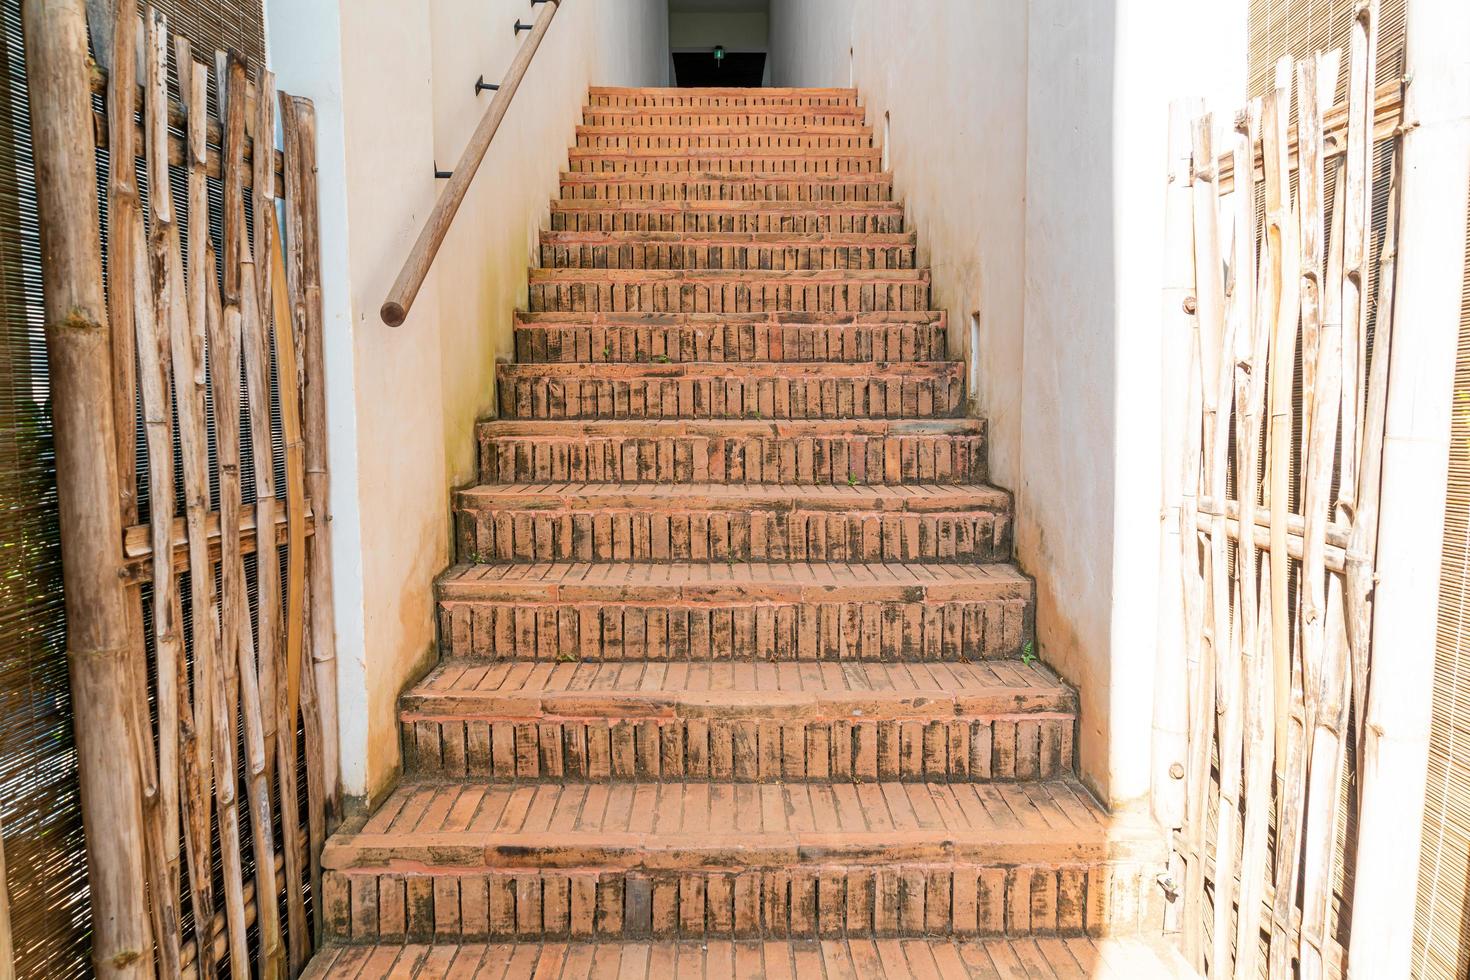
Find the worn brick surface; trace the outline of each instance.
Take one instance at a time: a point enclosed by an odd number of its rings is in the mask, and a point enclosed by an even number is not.
[[[464,562],[575,560],[588,561],[728,561],[1001,562],[1012,552],[1009,496],[984,487],[931,485],[905,487],[828,485],[700,484],[692,485],[567,483],[486,485],[458,493],[455,502],[458,553]]]
[[[312,963],[304,980],[404,980],[487,977],[521,980],[580,980],[587,977],[620,977],[629,980],[665,980],[670,977],[708,978],[712,980],[763,977],[815,980],[908,980],[915,977],[990,980],[999,977],[1027,977],[1036,980],[1157,980],[1195,976],[1175,950],[1162,940],[1067,938],[868,939],[835,937],[809,940],[742,940],[602,942],[588,936],[561,941],[514,943],[406,943],[331,947]]]
[[[403,783],[373,812],[336,832],[323,853],[322,915],[330,945],[312,976],[1085,976],[1150,976],[1160,962],[1148,947],[1098,943],[1094,937],[1158,930],[1164,914],[1155,878],[1163,848],[1152,828],[1110,816],[1075,777],[1077,693],[1036,656],[1032,580],[1014,565],[1011,495],[987,484],[985,422],[965,415],[972,396],[943,312],[932,309],[929,271],[855,92],[844,89],[629,89],[593,88],[528,274],[528,308],[514,316],[515,362],[497,366],[496,417],[477,424],[480,482],[453,495],[456,563],[434,583],[441,662],[400,696]]]

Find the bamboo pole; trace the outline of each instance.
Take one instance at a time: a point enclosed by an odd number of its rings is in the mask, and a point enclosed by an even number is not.
[[[1392,651],[1391,669],[1370,671],[1353,898],[1354,921],[1371,924],[1371,942],[1353,942],[1349,951],[1350,976],[1388,980],[1409,976],[1425,787],[1456,352],[1460,329],[1470,151],[1470,7],[1461,0],[1409,0],[1405,27],[1408,83],[1405,118],[1416,124],[1402,136],[1403,167],[1398,216],[1400,231],[1393,320],[1413,328],[1394,330],[1386,400],[1372,629],[1373,649]]]
[[[1217,868],[1235,868],[1241,837],[1239,815],[1244,749],[1245,706],[1240,699],[1247,683],[1244,673],[1255,660],[1255,552],[1250,534],[1237,536],[1235,623],[1227,659],[1217,666],[1217,699],[1219,711],[1219,799],[1215,859]],[[1243,186],[1234,193],[1234,226],[1230,287],[1228,292],[1230,333],[1221,366],[1222,399],[1228,404],[1232,385],[1239,422],[1238,480],[1255,464],[1240,458],[1259,449],[1249,407],[1254,353],[1255,245],[1254,188]],[[1218,977],[1229,974],[1236,954],[1231,944],[1235,936],[1232,919],[1235,875],[1217,873],[1215,885],[1212,970]],[[1252,157],[1256,122],[1253,105],[1235,119],[1233,157],[1243,171]],[[1210,491],[1224,492],[1230,412],[1223,413],[1223,429],[1218,436],[1218,473]],[[1247,507],[1253,507],[1256,500],[1254,479],[1246,475],[1246,483],[1237,490]],[[1222,526],[1219,545],[1222,579],[1226,541]]]
[[[149,683],[140,590],[129,588],[127,600],[134,680],[131,719],[143,793],[146,859],[149,867],[150,910],[160,969],[166,976],[177,970],[180,952],[180,854],[179,847],[177,646],[174,658],[160,661],[157,756],[149,711]],[[119,505],[123,523],[130,526],[138,522],[136,445],[137,399],[135,317],[155,317],[133,154],[114,154],[109,160],[108,209],[108,298],[112,332],[113,400],[118,457]],[[123,92],[136,90],[141,22],[134,3],[123,0],[94,0],[89,6],[94,48],[105,62],[116,65]],[[137,145],[133,101],[109,95],[106,118],[113,145]]]
[[[231,964],[233,975],[242,978],[247,970],[235,780],[233,698],[226,686],[234,671],[221,668],[217,643],[220,620],[214,564],[208,550],[207,519],[210,510],[203,339],[208,320],[206,279],[210,248],[205,234],[198,251],[191,250],[192,288],[186,304],[179,232],[167,191],[167,78],[168,37],[166,17],[154,10],[150,17],[147,43],[150,201],[155,203],[155,233],[165,249],[165,289],[169,297],[169,322],[165,325],[170,341],[190,555],[189,571],[194,663],[195,718],[200,730],[200,776],[208,782],[213,771],[227,918],[232,923]],[[207,214],[207,203],[190,168],[190,214]]]
[[[1162,456],[1159,621],[1154,690],[1151,795],[1152,814],[1162,828],[1173,829],[1185,826],[1185,783],[1189,720],[1184,648],[1181,506],[1186,446],[1184,420],[1193,323],[1186,305],[1193,303],[1194,283],[1192,248],[1193,224],[1190,165],[1190,120],[1199,108],[1197,100],[1177,100],[1170,105],[1168,171],[1166,190],[1166,247],[1161,322],[1163,385],[1161,423]],[[1169,872],[1172,882],[1183,882],[1185,875],[1180,853],[1171,846]],[[1170,926],[1178,920],[1178,902],[1170,900]]]
[[[133,231],[142,221],[133,154],[119,153],[109,157],[108,208],[108,296],[112,299],[109,308],[113,337],[113,393],[120,494],[124,524],[137,523],[137,483],[135,454],[136,398],[135,357],[132,301],[136,263],[133,251],[140,236]],[[94,49],[108,52],[119,91],[107,93],[107,113],[110,145],[136,145],[135,105],[122,94],[134,92],[137,86],[139,22],[133,0],[107,0],[96,5],[108,11],[109,32],[94,31]]]
[[[277,373],[281,395],[284,440],[287,447],[287,569],[299,568],[304,555],[304,508],[299,419],[295,394],[299,390],[280,234],[271,236],[272,294]],[[296,753],[297,708],[303,661],[299,655],[286,661],[287,676],[277,689],[277,710],[281,719],[278,734],[283,796],[288,796],[294,805],[298,799]],[[293,924],[292,965],[295,972],[303,968],[310,949],[304,926],[304,911],[299,907],[291,912]],[[287,632],[290,636],[292,617],[297,617],[296,628],[299,643],[304,613],[304,578],[294,579],[288,591]],[[287,875],[291,891],[299,902],[302,873],[296,839],[297,830],[287,837]],[[320,766],[308,755],[308,773],[320,772]],[[310,827],[319,826],[319,816],[309,814]],[[308,806],[310,811],[312,779],[308,776]],[[288,155],[293,136],[287,135]]]
[[[1235,317],[1227,316],[1213,148],[1213,117],[1207,113],[1196,123],[1193,139],[1195,223],[1194,248],[1203,418],[1204,469],[1201,493],[1221,500],[1225,495],[1232,385]],[[1232,819],[1225,819],[1226,791],[1234,783],[1227,777],[1227,719],[1235,714],[1240,665],[1231,647],[1232,637],[1224,513],[1208,517],[1203,543],[1206,604],[1206,627],[1202,670],[1214,669],[1214,701],[1203,701],[1203,707],[1214,710],[1210,721],[1218,723],[1222,778],[1216,837],[1233,854]],[[1229,885],[1218,875],[1215,884],[1216,927],[1210,964],[1229,963],[1229,931],[1218,927],[1229,915]],[[1212,725],[1204,725],[1202,746],[1192,753],[1207,784]],[[1197,829],[1203,854],[1203,820]]]
[[[1336,788],[1341,779],[1340,734],[1345,730],[1347,677],[1345,651],[1337,629],[1331,628],[1328,602],[1328,577],[1324,559],[1331,490],[1343,389],[1343,317],[1348,316],[1347,285],[1354,275],[1354,238],[1364,238],[1367,210],[1363,200],[1367,155],[1348,153],[1345,166],[1341,233],[1333,245],[1344,250],[1343,277],[1326,284],[1316,366],[1317,381],[1312,391],[1309,434],[1303,512],[1305,526],[1301,597],[1303,684],[1307,705],[1304,753],[1308,783],[1303,829],[1303,896],[1299,969],[1305,979],[1323,975],[1332,886]],[[1303,106],[1303,163],[1314,162],[1316,172],[1303,171],[1300,182],[1321,180],[1321,136],[1319,108],[1335,87],[1336,77],[1317,77],[1324,59],[1319,53],[1315,62],[1299,63],[1299,105]],[[1349,99],[1350,110],[1349,145],[1365,138],[1367,93],[1359,83],[1365,52],[1356,29],[1351,48]],[[1355,451],[1351,433],[1346,433],[1345,452]]]
[[[1394,295],[1396,271],[1398,190],[1398,158],[1395,146],[1384,235],[1380,252],[1374,345],[1363,425],[1364,430],[1357,502],[1347,551],[1344,589],[1345,625],[1352,663],[1353,694],[1358,785],[1362,785],[1364,723],[1369,685],[1374,571],[1376,563],[1380,487],[1389,368],[1394,322]]]
[[[1210,266],[1199,257],[1205,242],[1216,239],[1213,219],[1206,230],[1204,200],[1214,203],[1212,164],[1209,148],[1209,115],[1192,124],[1191,196],[1193,200],[1196,291],[1187,406],[1184,416],[1186,442],[1181,511],[1182,570],[1184,579],[1187,681],[1189,688],[1189,754],[1186,769],[1186,835],[1189,854],[1184,891],[1184,933],[1186,958],[1202,970],[1204,959],[1202,928],[1205,879],[1205,835],[1214,693],[1213,647],[1206,635],[1209,578],[1201,572],[1201,537],[1197,527],[1197,501],[1202,472],[1202,454],[1209,456],[1209,445],[1204,442],[1207,418],[1212,418],[1213,395],[1205,381],[1218,358],[1210,332],[1214,327],[1212,303],[1222,301],[1223,286],[1215,287],[1209,275],[1202,284],[1198,276]]]
[[[212,791],[208,732],[201,738],[183,656],[177,656],[177,677],[173,684],[178,696],[180,787],[184,803],[186,858],[188,862],[191,900],[194,909],[196,941],[204,936],[215,909],[212,851]],[[156,344],[165,378],[169,375],[169,348],[165,326],[176,315],[173,306],[180,301],[173,285],[167,237],[160,231],[154,234],[150,249],[160,330]],[[186,135],[189,153],[188,168],[190,201],[207,201],[199,162],[202,156],[202,126],[197,121]],[[207,71],[190,60],[187,86],[181,81],[181,94],[190,104],[204,106],[207,90]],[[178,630],[182,621],[181,597],[175,587],[171,604],[174,629]],[[171,514],[173,510],[174,483],[171,472],[166,489]],[[211,973],[215,966],[210,942],[205,965]],[[190,541],[185,522],[184,544],[187,552]],[[196,275],[201,284],[206,275],[200,266]],[[179,564],[171,562],[167,567],[177,573]],[[171,407],[165,400],[163,410],[171,413]],[[187,570],[192,551],[182,566]],[[201,249],[208,247],[207,234]],[[200,697],[201,708],[208,703]],[[182,637],[177,640],[182,651]]]
[[[245,317],[256,316],[253,268],[246,231],[243,192],[246,92],[244,64],[237,55],[226,59],[227,96],[219,103],[225,107],[224,146],[225,169],[224,198],[225,260],[227,265],[222,296],[211,289],[210,318],[214,399],[217,420],[221,526],[238,528],[241,516],[239,421],[240,415],[241,339]],[[257,669],[249,620],[241,537],[233,534],[222,536],[222,577],[227,585],[223,606],[229,626],[223,636],[224,662],[236,657],[228,687],[239,690],[244,724],[244,750],[255,875],[259,950],[256,965],[261,978],[280,978],[287,972],[276,896],[278,892],[274,870],[275,841]],[[217,295],[224,301],[220,311]]]
[[[292,260],[286,279],[298,348],[305,359],[306,369],[299,374],[304,422],[302,457],[306,490],[326,494],[325,427],[324,402],[313,403],[321,398],[320,278],[315,196],[315,112],[309,100],[282,95],[286,197],[284,216]],[[311,594],[303,612],[310,619],[312,656],[301,660],[301,716],[309,774],[307,782],[308,824],[311,852],[308,864],[314,895],[320,892],[320,857],[325,844],[329,809],[334,810],[329,774],[336,743],[334,736],[329,750],[326,731],[330,724],[335,737],[335,711],[328,715],[323,706],[336,703],[333,696],[318,697],[318,671],[329,677],[335,690],[335,657],[330,602],[330,557],[322,551],[323,539],[313,540],[311,554],[301,553],[310,575]],[[325,511],[317,507],[312,516],[320,532],[326,528]],[[320,653],[315,646],[324,632],[325,649]],[[321,907],[316,903],[316,925],[321,923]],[[317,371],[310,367],[314,355]],[[325,583],[325,594],[317,591]]]
[[[1263,146],[1266,222],[1271,285],[1267,296],[1273,325],[1269,357],[1269,485],[1267,505],[1271,513],[1271,549],[1272,584],[1271,605],[1272,653],[1274,668],[1276,763],[1278,780],[1284,777],[1291,679],[1291,655],[1288,598],[1289,575],[1286,545],[1290,479],[1291,395],[1299,297],[1296,248],[1289,189],[1286,136],[1290,104],[1290,59],[1283,59],[1277,64],[1273,103],[1274,111],[1263,120]]]
[[[92,960],[98,978],[147,977],[153,970],[147,910],[142,793],[130,722],[129,693],[134,690],[129,623],[121,567],[121,529],[112,358],[104,295],[94,158],[91,148],[85,17],[80,0],[23,0],[22,14],[40,222],[48,365],[50,370],[69,664],[83,826],[87,836],[88,882],[92,907]]]
[[[317,703],[321,721],[323,743],[321,779],[329,826],[340,820],[339,742],[330,517],[330,474],[328,458],[319,211],[316,172],[316,118],[311,100],[295,98],[296,116],[300,134],[300,200],[290,206],[301,232],[303,261],[303,303],[305,310],[305,336],[303,346],[303,415],[307,493],[315,504],[313,511],[310,574],[311,649],[316,677]]]
[[[1273,670],[1260,620],[1269,598],[1269,564],[1257,582],[1257,551],[1253,533],[1241,533],[1237,539],[1237,604],[1241,611],[1241,643],[1243,680],[1243,785],[1245,805],[1241,831],[1241,879],[1235,937],[1235,977],[1239,980],[1256,980],[1259,938],[1267,847],[1268,816],[1272,785],[1274,739]],[[1265,278],[1260,276],[1256,259],[1255,187],[1253,183],[1235,191],[1237,231],[1236,290],[1250,289],[1250,311],[1241,311],[1242,321],[1250,324],[1250,344],[1238,343],[1236,390],[1238,425],[1237,493],[1240,511],[1247,521],[1258,508],[1260,489],[1261,416],[1265,397],[1266,365],[1272,324],[1265,299]],[[1237,120],[1237,141],[1234,154],[1238,172],[1245,172],[1257,146],[1263,107],[1258,99]]]

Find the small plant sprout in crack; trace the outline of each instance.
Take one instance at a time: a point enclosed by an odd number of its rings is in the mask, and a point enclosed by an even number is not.
[[[1034,640],[1027,640],[1024,645],[1021,657],[1022,661],[1028,666],[1034,664],[1038,659],[1034,651]]]

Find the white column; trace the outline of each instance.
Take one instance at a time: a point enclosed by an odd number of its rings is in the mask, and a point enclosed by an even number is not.
[[[1355,930],[1349,961],[1349,976],[1370,980],[1409,977],[1424,802],[1455,361],[1460,322],[1470,164],[1470,5],[1463,0],[1409,0],[1407,11],[1407,72],[1411,80],[1406,97],[1400,230],[1395,321],[1386,422],[1373,639],[1375,669],[1370,678],[1364,779],[1353,903]]]

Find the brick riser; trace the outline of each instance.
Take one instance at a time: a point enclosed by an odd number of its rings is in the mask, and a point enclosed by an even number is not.
[[[825,148],[819,151],[820,156],[806,156],[807,148],[687,149],[683,151],[658,148],[617,150],[593,147],[572,149],[568,168],[571,173],[605,174],[635,172],[642,174],[658,174],[662,173],[822,175],[877,173],[882,166],[878,152],[866,149]]]
[[[782,243],[684,243],[676,241],[603,242],[590,233],[551,233],[543,235],[539,261],[544,268],[670,269],[796,271],[858,269],[914,269],[916,252],[910,236],[896,236],[904,241],[892,244],[850,242],[846,244],[817,236],[814,241]]]
[[[834,107],[813,108],[771,105],[743,107],[735,106],[682,108],[662,106],[640,107],[588,107],[583,110],[584,125],[597,127],[678,128],[732,127],[737,128],[783,128],[800,131],[813,127],[861,127],[865,125],[865,115],[861,109]]]
[[[639,720],[587,721],[568,719],[528,722],[422,717],[410,710],[401,720],[405,771],[417,777],[484,780],[500,783],[573,780],[605,781],[692,780],[745,783],[906,781],[910,782],[987,781],[1050,779],[1070,773],[1072,766],[1072,716],[961,717],[950,721],[813,719],[785,722],[752,720]]]
[[[1012,551],[1010,516],[972,511],[907,515],[857,510],[836,514],[819,511],[773,512],[707,509],[694,502],[675,515],[606,507],[564,508],[527,513],[511,508],[488,507],[456,511],[457,537],[460,559],[471,562],[548,561],[674,561],[992,562],[1008,560]]]
[[[848,484],[984,483],[987,475],[984,432],[917,433],[900,428],[888,433],[848,435],[804,432],[794,426],[772,423],[735,433],[639,434],[628,432],[601,434],[596,430],[559,435],[548,432],[520,433],[490,423],[480,427],[480,470],[483,481],[494,483],[539,482],[741,482],[779,484]]]
[[[532,269],[528,300],[531,312],[676,312],[694,313],[927,311],[931,309],[927,271],[913,270],[805,270],[793,272],[756,271]]]
[[[800,370],[797,377],[769,377],[774,369],[713,377],[683,374],[683,365],[608,364],[592,372],[584,365],[502,365],[498,371],[501,418],[511,419],[724,419],[941,418],[958,416],[965,405],[960,371],[949,361],[934,365],[909,362],[882,366],[887,372],[876,377],[868,364],[841,365],[848,377],[838,376],[838,365],[824,364]]]
[[[943,322],[899,325],[852,322],[841,325],[813,325],[757,323],[746,325],[597,325],[524,324],[516,327],[517,360],[521,363],[633,363],[832,362],[857,363],[946,360],[948,331]]]
[[[758,600],[699,603],[672,607],[666,602],[529,602],[445,597],[439,602],[443,652],[456,656],[479,656],[554,661],[573,656],[584,662],[687,658],[701,660],[817,660],[837,662],[893,662],[955,658],[1002,659],[1019,657],[1029,632],[1026,598],[943,602],[892,601],[840,602]]]
[[[1151,867],[1132,862],[1043,864],[1002,867],[896,861],[887,867],[805,866],[788,870],[715,869],[682,873],[536,870],[418,874],[405,870],[385,870],[382,874],[327,872],[323,878],[325,915],[331,939],[356,941],[561,938],[723,938],[814,939],[853,936],[1017,936],[1037,934],[1104,935],[1135,932],[1160,919],[1162,911]]]
[[[860,204],[821,207],[801,202],[663,201],[565,200],[552,203],[551,228],[552,232],[602,232],[786,234],[901,234],[906,228],[902,208],[892,203]]]
[[[673,174],[666,175],[634,173],[592,174],[568,172],[562,176],[561,197],[565,201],[589,200],[795,202],[892,202],[892,178],[885,174],[807,175]]]
[[[577,131],[576,147],[583,149],[620,150],[665,150],[759,149],[784,150],[800,148],[812,151],[830,149],[872,149],[872,127],[856,126],[802,127],[798,129],[771,127],[760,129],[726,126],[706,127],[697,132],[672,128],[660,130],[652,128],[642,132],[632,132],[614,127],[580,126]]]

